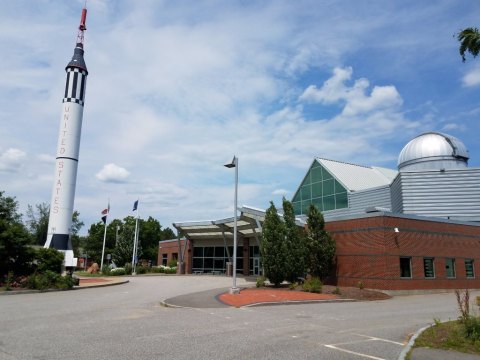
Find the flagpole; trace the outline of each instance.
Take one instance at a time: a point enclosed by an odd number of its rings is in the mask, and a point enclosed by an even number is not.
[[[139,202],[138,198],[137,200],[134,204],[134,210],[132,211],[137,211],[136,223],[135,228],[134,242],[132,258],[132,275],[136,275],[136,267],[135,260],[137,252],[136,250],[137,244],[137,238],[138,218],[138,212],[139,214],[138,207],[138,200]]]
[[[104,257],[105,245],[106,239],[106,235],[107,225],[105,220],[105,225],[103,241],[102,254],[101,263],[101,267],[100,268],[102,272],[103,267]]]
[[[101,272],[103,268],[104,256],[106,239],[107,223],[108,215],[110,207],[109,200],[108,201],[107,214],[105,215],[104,230],[104,234],[102,251],[101,264],[100,270]]]
[[[136,272],[136,265],[138,262],[138,249],[139,233],[140,229],[138,225],[139,219],[139,215],[137,212],[136,227],[136,239],[135,256],[136,261],[135,268],[135,274]]]

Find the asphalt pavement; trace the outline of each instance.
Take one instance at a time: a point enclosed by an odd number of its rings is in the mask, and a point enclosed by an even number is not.
[[[223,303],[219,299],[220,295],[229,291],[229,287],[224,286],[228,284],[228,278],[226,283],[217,279],[212,277],[212,286],[223,284],[223,286],[212,288],[207,288],[200,284],[208,279],[203,279],[197,282],[199,286],[190,286],[192,291],[190,293],[189,289],[180,289],[180,291],[172,292],[175,296],[167,297],[160,301],[162,305],[169,307],[197,309],[201,310],[210,311],[217,309],[216,311],[228,310],[229,306]],[[84,281],[80,280],[80,285],[75,289],[93,289],[87,293],[91,296],[95,296],[95,292],[94,288],[123,284],[122,290],[117,297],[125,296],[130,291],[137,291],[138,285],[135,285],[140,276],[135,277],[109,278],[90,278]],[[456,360],[462,360],[479,359],[480,357],[473,355],[456,352],[433,349],[415,348],[411,354],[410,359],[415,360],[431,360],[435,359]],[[335,354],[335,358],[355,359],[362,352],[351,351],[343,349],[347,347],[346,343],[332,343],[332,345],[323,345],[337,351]],[[409,342],[404,348],[398,359],[403,359],[411,344]],[[372,358],[381,359],[383,358],[392,359],[391,355],[389,356],[385,353],[380,353],[380,357],[369,357]],[[312,306],[311,310],[318,311],[318,306],[324,307],[324,305],[314,305],[302,304],[307,307]],[[242,282],[243,287],[253,287],[254,283]],[[345,351],[345,357],[337,357],[340,351]],[[388,304],[383,302],[396,301],[394,299],[390,300],[383,300],[377,304]],[[408,302],[409,297],[402,297],[400,302]],[[266,310],[257,309],[257,315],[268,310]],[[311,326],[307,323],[305,325],[305,331]],[[351,341],[347,345],[358,343],[358,341]],[[107,296],[108,293],[102,292],[100,296]],[[329,304],[330,311],[332,310],[331,306],[336,306],[336,304]],[[357,324],[352,323],[352,332]],[[2,353],[0,345],[0,358],[3,360]],[[384,340],[374,337],[370,338],[374,340]],[[242,357],[230,356],[229,358],[244,358]],[[135,281],[134,284],[126,284],[130,281]],[[135,316],[144,316],[141,312],[139,314]],[[410,299],[418,299],[422,296],[415,298],[415,296]],[[129,286],[136,289],[129,290]],[[21,304],[23,300],[17,302]],[[347,355],[352,352],[351,356]],[[272,305],[271,301],[268,305]],[[170,278],[168,283],[171,283]],[[22,292],[17,293],[22,295]],[[327,304],[325,306],[327,310]]]

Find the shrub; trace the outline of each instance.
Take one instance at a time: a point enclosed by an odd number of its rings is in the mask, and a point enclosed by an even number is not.
[[[43,290],[50,289],[69,289],[73,287],[74,283],[74,279],[70,276],[62,276],[59,274],[49,270],[44,273],[37,273],[30,276],[27,283],[27,287],[31,289]]]
[[[341,291],[339,287],[336,287],[332,292],[332,294],[339,295],[341,295]]]
[[[6,291],[10,291],[12,289],[13,277],[13,272],[8,272],[7,279],[6,277],[5,289]]]
[[[165,273],[165,267],[163,266],[154,266],[150,268],[150,272],[153,273]]]
[[[136,273],[139,274],[146,274],[147,272],[147,268],[146,268],[142,266],[137,266],[136,269]]]
[[[165,269],[165,273],[168,274],[176,274],[177,268],[175,267],[166,267]]]
[[[102,274],[107,276],[110,275],[111,271],[111,269],[109,265],[106,264],[102,266],[101,272]]]
[[[168,267],[172,268],[174,267],[176,268],[178,260],[176,259],[171,259],[168,263]]]
[[[126,276],[127,275],[131,275],[132,273],[132,265],[130,263],[126,263],[124,267],[125,271]]]
[[[469,316],[469,317],[462,320],[465,330],[465,334],[466,338],[476,341],[480,340],[480,319],[474,316]]]
[[[37,264],[37,272],[42,273],[49,271],[54,272],[60,274],[62,265],[64,261],[64,254],[61,252],[53,248],[40,248],[35,252],[35,257]]]
[[[262,287],[266,286],[265,285],[265,281],[266,281],[265,277],[261,276],[256,279],[256,286],[257,288]]]
[[[118,276],[125,275],[125,269],[123,268],[114,268],[116,269],[111,269],[110,271],[110,275],[113,276]]]
[[[289,284],[289,289],[291,290],[295,290],[298,285],[298,284],[297,282],[293,282]]]
[[[357,286],[360,290],[364,289],[365,286],[363,281],[359,280],[361,281],[358,281]]]
[[[305,281],[303,285],[303,290],[307,292],[317,293],[321,293],[322,291],[322,283],[318,277],[312,277],[312,278]]]
[[[466,289],[462,294],[458,288],[455,292],[458,307],[460,314],[460,319],[461,321],[468,320],[470,317],[470,294],[468,289]]]

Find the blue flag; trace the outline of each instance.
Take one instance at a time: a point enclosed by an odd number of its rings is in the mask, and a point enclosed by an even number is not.
[[[139,200],[137,200],[134,202],[133,209],[132,211],[136,211],[137,209]]]

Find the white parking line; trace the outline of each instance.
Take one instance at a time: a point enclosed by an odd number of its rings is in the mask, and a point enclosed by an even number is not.
[[[386,360],[383,358],[381,358],[368,355],[352,351],[336,347],[337,346],[331,345],[323,345],[326,347],[341,351],[363,357],[371,359],[380,360]]]
[[[334,344],[324,345],[326,347],[340,351],[356,355],[361,357],[378,360],[385,360],[385,359],[369,355],[362,353],[356,352],[338,347],[338,345],[344,345],[357,344],[362,342],[375,341],[380,341],[390,343],[397,345],[404,346],[404,344],[390,340],[360,334],[356,333],[351,333],[354,335],[364,337],[368,339],[364,340],[360,340]]]
[[[396,342],[391,340],[385,339],[369,336],[356,333],[351,333],[354,335],[355,335],[368,338],[371,340],[376,340],[380,341],[387,342],[395,344],[402,346],[406,345],[404,343]]]

